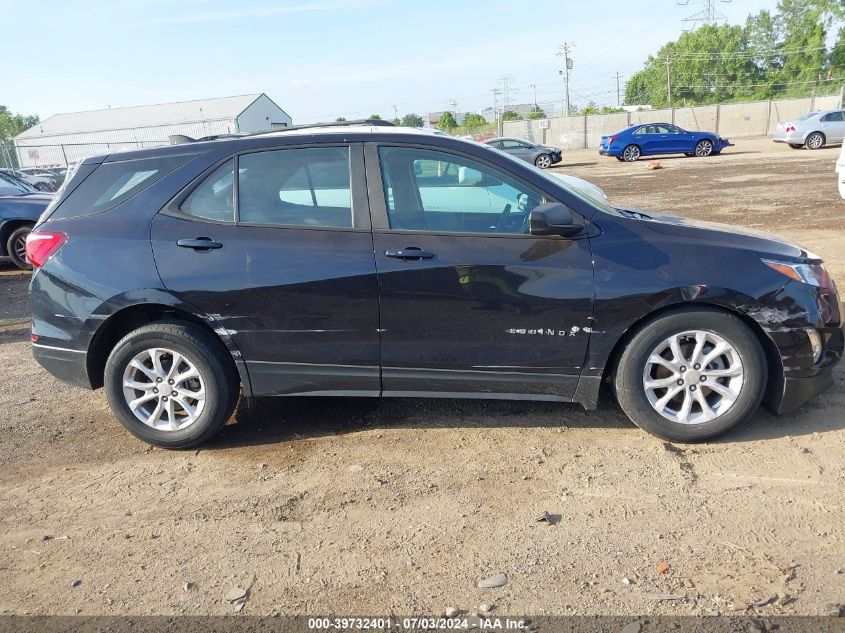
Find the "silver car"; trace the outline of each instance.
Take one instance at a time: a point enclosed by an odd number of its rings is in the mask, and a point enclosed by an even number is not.
[[[811,112],[790,122],[781,122],[777,124],[773,138],[774,142],[788,143],[792,148],[797,149],[805,145],[809,149],[819,149],[828,144],[835,144],[842,143],[845,138],[845,110],[827,110],[829,111]]]
[[[562,150],[556,147],[544,146],[536,144],[526,140],[510,138],[493,138],[483,142],[490,146],[505,152],[543,169],[547,168],[562,161]]]

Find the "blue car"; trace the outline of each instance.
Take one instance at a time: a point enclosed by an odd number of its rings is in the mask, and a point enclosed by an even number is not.
[[[633,162],[644,156],[682,153],[688,156],[704,157],[720,153],[726,147],[732,146],[733,144],[713,133],[696,131],[686,131],[672,124],[665,123],[636,124],[614,135],[602,137],[599,150],[600,155],[616,157],[620,161]]]
[[[0,173],[0,257],[8,256],[16,266],[22,269],[32,269],[26,258],[26,239],[33,226],[52,200],[52,194],[46,194],[38,191],[29,185],[8,174]]]

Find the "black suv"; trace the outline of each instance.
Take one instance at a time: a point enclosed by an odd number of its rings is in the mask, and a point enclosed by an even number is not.
[[[207,441],[229,418],[240,395],[389,396],[523,399],[574,402],[595,409],[603,383],[609,386],[634,423],[663,438],[682,441],[707,439],[749,418],[762,402],[777,413],[792,410],[828,387],[843,350],[842,318],[836,288],[816,255],[764,234],[620,208],[491,147],[408,129],[363,125],[286,130],[269,134],[212,139],[92,158],[81,163],[28,239],[28,259],[36,268],[30,287],[34,357],[57,377],[88,388],[105,387],[112,410],[128,430],[146,442],[176,449]]]

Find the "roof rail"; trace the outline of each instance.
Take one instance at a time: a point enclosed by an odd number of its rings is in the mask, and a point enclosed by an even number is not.
[[[368,125],[378,127],[396,127],[392,122],[384,120],[359,119],[359,120],[342,121],[323,123],[304,124],[275,129],[243,134],[223,134],[204,137],[197,139],[184,135],[171,135],[168,137],[171,145],[208,141],[225,138],[246,138],[255,136],[322,127],[343,127],[364,125]]]

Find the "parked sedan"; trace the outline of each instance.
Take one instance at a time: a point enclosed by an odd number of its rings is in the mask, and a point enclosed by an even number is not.
[[[494,138],[483,142],[486,144],[535,165],[540,168],[544,169],[558,163],[562,160],[562,149],[555,147],[549,147],[536,144],[525,140],[510,138]]]
[[[845,138],[845,110],[831,110],[827,111],[810,112],[791,122],[778,122],[773,137],[773,142],[787,143],[794,149],[798,149],[804,146],[813,150],[819,149],[828,144],[842,143]]]
[[[31,267],[26,258],[26,239],[34,225],[53,197],[37,191],[29,185],[7,174],[0,173],[0,256],[8,256],[16,266],[22,269],[30,269]]]
[[[734,145],[727,140],[709,132],[688,131],[668,123],[656,123],[634,125],[612,136],[602,136],[599,151],[600,155],[613,156],[621,161],[634,162],[642,156],[683,153],[688,156],[704,157],[719,154],[724,148]]]

